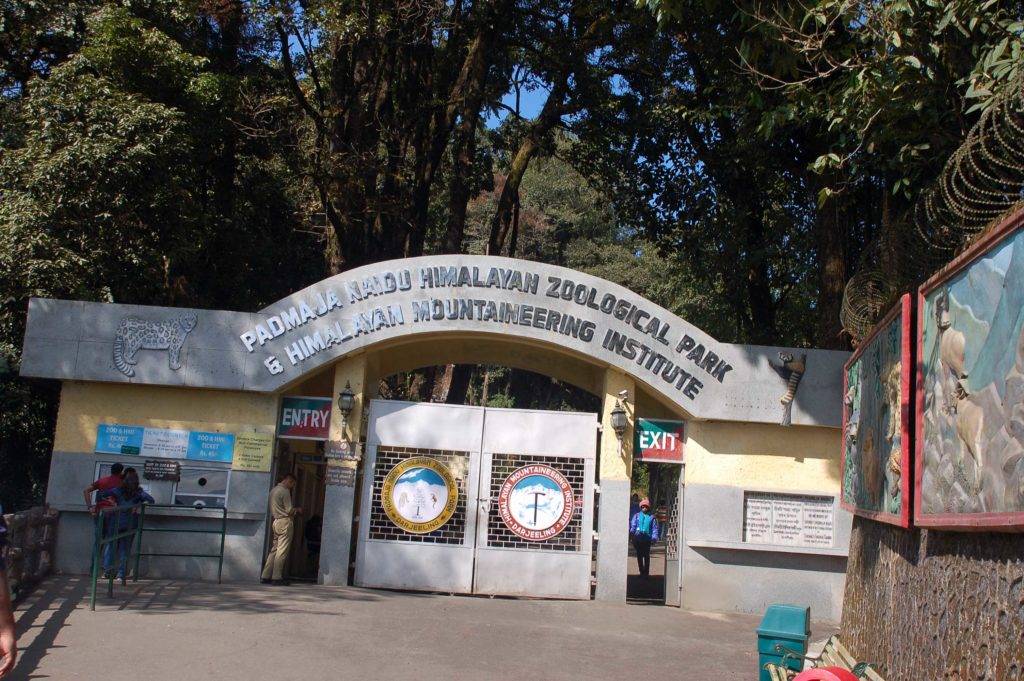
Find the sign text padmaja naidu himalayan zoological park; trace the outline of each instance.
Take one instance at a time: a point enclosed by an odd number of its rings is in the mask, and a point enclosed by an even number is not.
[[[283,356],[271,355],[264,360],[265,369],[274,375],[283,373],[285,361],[294,367],[323,351],[384,328],[408,324],[429,325],[454,321],[479,323],[482,331],[501,331],[497,327],[518,325],[532,327],[548,334],[569,336],[586,344],[599,343],[601,347],[633,362],[693,400],[708,380],[722,382],[733,367],[710,348],[676,329],[640,305],[588,284],[578,283],[561,276],[545,275],[512,268],[463,266],[429,266],[384,272],[318,289],[310,298],[273,311],[268,318],[238,336],[250,353],[281,337],[285,344]],[[410,310],[399,303],[382,300],[383,304],[348,315],[336,312],[350,305],[397,293],[409,294],[418,289],[424,297],[410,301]],[[580,314],[563,313],[546,305],[545,299],[556,299],[580,306]],[[617,320],[629,328],[629,333],[600,328],[594,320],[603,316]],[[471,289],[480,297],[463,295],[437,297],[438,289]],[[510,300],[487,299],[486,290],[500,290],[515,296]]]

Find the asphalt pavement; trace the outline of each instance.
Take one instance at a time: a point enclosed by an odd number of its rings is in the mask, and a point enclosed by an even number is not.
[[[117,588],[114,599],[101,598],[96,612],[89,611],[87,578],[54,576],[43,584],[18,607],[21,656],[12,679],[143,679],[147,681],[215,680],[220,681],[301,681],[349,679],[608,680],[756,679],[756,615],[689,612],[657,605],[508,599],[409,593],[311,585],[283,587],[174,581],[148,581]],[[823,639],[832,629],[820,624],[814,633]]]

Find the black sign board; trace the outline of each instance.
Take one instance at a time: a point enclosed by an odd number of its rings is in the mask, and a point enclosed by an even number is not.
[[[357,448],[353,443],[343,440],[332,441],[327,441],[324,451],[326,458],[338,460],[355,461],[359,460]]]
[[[327,466],[326,481],[327,485],[350,487],[355,487],[356,469],[349,467],[334,465]]]
[[[146,460],[144,465],[143,478],[147,480],[156,481],[169,481],[176,482],[180,481],[180,465],[177,461],[171,460],[158,460]]]

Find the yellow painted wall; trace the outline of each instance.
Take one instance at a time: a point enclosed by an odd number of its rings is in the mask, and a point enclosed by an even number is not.
[[[76,452],[93,452],[98,426],[101,422],[215,432],[275,432],[278,396],[263,394],[118,384],[65,382],[62,388],[54,445],[55,451]]]
[[[629,480],[632,469],[633,457],[633,438],[635,418],[634,409],[631,401],[635,392],[635,383],[632,378],[613,369],[608,369],[605,373],[601,415],[602,429],[600,452],[600,481],[617,480]],[[625,391],[628,397],[622,406],[627,412],[628,425],[620,440],[612,429],[611,414],[619,400],[620,391]]]
[[[760,424],[689,421],[685,451],[687,484],[708,484],[799,491],[840,491],[840,429],[819,427],[788,427]]]

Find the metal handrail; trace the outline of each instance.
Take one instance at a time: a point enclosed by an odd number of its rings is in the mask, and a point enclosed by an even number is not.
[[[227,525],[227,508],[204,508],[186,507],[178,505],[139,503],[99,509],[96,516],[92,571],[91,610],[95,610],[97,584],[99,577],[100,556],[103,546],[133,535],[134,559],[133,581],[138,581],[141,557],[218,558],[218,583],[222,582],[222,575]],[[219,553],[213,554],[150,552],[143,553],[141,540],[143,532],[162,532],[216,534],[220,535]],[[182,529],[145,527],[146,507],[173,509],[177,511],[220,511],[220,528],[207,530],[192,528]],[[139,521],[135,528],[106,537],[103,536],[103,515],[118,512],[128,512],[135,513],[138,509]],[[114,574],[108,577],[108,599],[113,597]],[[122,585],[127,585],[127,575],[125,570],[121,577]],[[207,516],[213,518],[217,516]]]
[[[91,572],[91,585],[90,610],[95,611],[97,591],[97,584],[99,579],[100,559],[104,546],[117,542],[124,538],[134,535],[136,546],[141,538],[141,521],[135,529],[106,536],[104,530],[104,516],[129,511],[134,513],[136,508],[140,508],[145,504],[137,503],[136,504],[99,508],[95,515],[94,539]],[[113,590],[114,574],[108,575],[108,598],[113,598]],[[122,585],[126,585],[126,575],[122,571]]]

